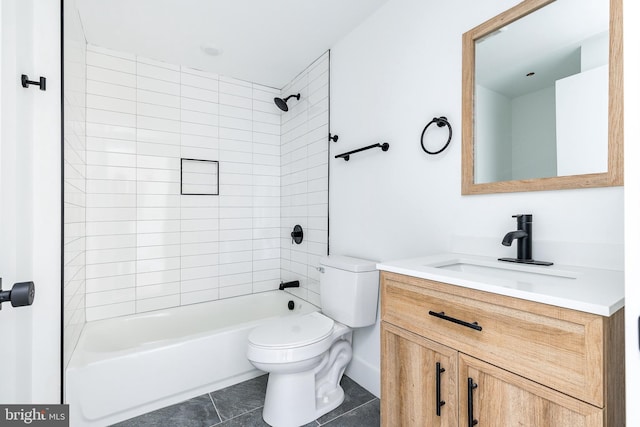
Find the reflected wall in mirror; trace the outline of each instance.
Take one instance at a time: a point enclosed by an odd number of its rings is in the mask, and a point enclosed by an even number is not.
[[[622,13],[620,0],[526,0],[463,35],[463,85],[462,194],[474,194],[622,185]]]

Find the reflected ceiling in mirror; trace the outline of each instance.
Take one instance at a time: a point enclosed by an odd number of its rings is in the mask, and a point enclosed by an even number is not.
[[[466,33],[463,42],[463,194],[587,187],[621,184],[621,132],[609,126],[614,115],[614,126],[621,125],[621,69],[617,55],[610,61],[610,52],[618,53],[620,28],[618,0],[582,0],[525,0],[520,4]],[[613,29],[613,37],[609,37],[610,22],[618,22]]]

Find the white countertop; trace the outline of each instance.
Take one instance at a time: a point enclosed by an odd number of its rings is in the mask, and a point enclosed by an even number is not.
[[[376,269],[450,284],[523,299],[609,317],[624,306],[624,271],[596,269],[574,266],[557,265],[547,266],[537,266],[497,261],[495,258],[452,253],[377,263]],[[454,264],[471,264],[478,271],[455,271],[437,267]]]

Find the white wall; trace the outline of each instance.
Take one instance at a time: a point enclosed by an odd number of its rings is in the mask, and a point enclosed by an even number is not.
[[[640,109],[640,50],[640,1],[624,0],[624,42],[625,130],[624,135],[625,145],[625,293],[626,355],[626,377],[627,413],[626,426],[640,426],[640,407],[637,403],[640,392],[640,374],[639,329],[638,320],[640,316],[640,264],[638,260],[640,256],[640,204],[640,170],[637,166],[640,162],[640,122],[638,118]]]
[[[320,306],[319,273],[317,269],[319,257],[327,254],[328,234],[328,189],[329,173],[328,166],[329,74],[329,52],[326,52],[282,89],[281,96],[285,97],[294,94],[301,93],[300,101],[293,98],[288,101],[289,111],[282,114],[281,184],[281,277],[283,281],[300,280],[300,288],[293,288],[289,291],[300,297]],[[297,223],[302,226],[304,234],[303,241],[299,245],[292,242],[290,234]]]
[[[280,270],[280,115],[272,100],[279,90],[230,78],[89,45],[87,55],[87,298],[87,321],[235,296],[277,288]],[[219,196],[180,195],[180,157],[219,161]]]
[[[476,108],[478,121],[475,125],[476,145],[476,155],[474,171],[476,182],[483,183],[507,180],[512,180],[512,115],[511,100],[503,95],[479,85],[476,85]]]
[[[461,34],[519,2],[455,0],[444,2],[432,0],[390,0],[385,5],[332,49],[331,92],[331,132],[340,134],[340,142],[331,145],[330,182],[331,252],[379,260],[387,260],[447,251],[455,246],[457,250],[469,249],[493,256],[513,256],[515,249],[500,246],[502,236],[516,225],[511,215],[517,213],[534,213],[534,257],[562,263],[606,262],[620,266],[623,240],[623,188],[613,188],[469,196],[460,196],[461,62]],[[355,380],[374,389],[379,385],[379,333],[377,328],[367,328],[355,333],[355,363],[364,367],[352,375]],[[438,156],[427,156],[420,148],[419,137],[424,126],[433,116],[448,116],[455,133],[450,148]],[[375,150],[355,155],[349,163],[331,157],[342,150],[387,140],[391,146],[387,153]],[[544,241],[573,242],[568,245],[543,245]],[[592,257],[587,258],[582,248],[591,248]]]
[[[512,133],[511,137],[512,145],[512,179],[525,179],[557,176],[556,165],[556,137],[555,88],[551,86],[512,99]]]

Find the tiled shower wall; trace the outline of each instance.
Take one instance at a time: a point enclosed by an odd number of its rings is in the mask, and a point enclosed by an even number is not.
[[[291,292],[315,304],[320,306],[318,261],[321,256],[327,255],[328,247],[328,178],[329,88],[329,62],[330,52],[328,51],[282,89],[282,96],[301,93],[301,100],[290,99],[288,112],[282,114],[282,127],[281,166],[282,170],[281,203],[282,214],[281,221],[282,230],[281,251],[281,276],[283,280],[300,280],[300,289],[291,289]],[[302,244],[293,244],[290,234],[296,224],[302,225],[304,237]]]
[[[280,278],[280,113],[273,103],[280,90],[92,46],[87,47],[87,184],[86,317],[92,320],[223,298],[276,288]],[[219,196],[180,196],[180,157],[219,161]]]
[[[63,272],[64,294],[64,365],[66,366],[76,344],[85,321],[85,260],[86,162],[86,144],[85,129],[86,107],[85,103],[86,91],[86,44],[74,0],[64,2],[64,135],[64,240],[63,245],[64,267]]]

